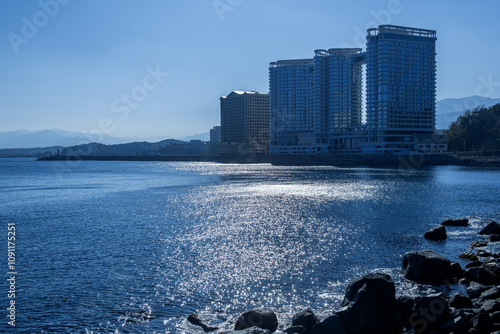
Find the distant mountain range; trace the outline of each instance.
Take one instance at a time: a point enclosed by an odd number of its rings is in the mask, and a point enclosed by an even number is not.
[[[458,98],[450,98],[437,101],[436,108],[436,128],[441,129],[448,129],[451,123],[458,119],[457,118],[465,113],[465,111],[484,106],[485,107],[490,107],[496,104],[500,104],[500,98],[493,98],[478,96],[470,96],[472,97]]]
[[[50,130],[34,131],[20,130],[0,133],[0,149],[19,148],[37,148],[61,146],[63,147],[79,145],[95,142],[108,145],[121,144],[141,141],[156,142],[167,139],[164,137],[138,138],[132,137],[120,138],[107,135],[96,135],[54,129]],[[198,140],[208,141],[209,137],[209,132],[177,139],[183,141]]]
[[[134,142],[158,142],[167,139],[166,137],[138,138],[131,137],[121,138],[104,135],[99,136],[95,135],[53,129],[51,130],[34,131],[20,130],[0,133],[0,149],[8,149],[13,148],[18,149],[33,148],[64,147],[87,144],[94,142],[107,145],[122,144]],[[436,110],[436,127],[439,129],[447,129],[451,123],[468,110],[483,106],[488,107],[500,103],[500,98],[492,98],[476,96],[461,98],[450,98],[437,101]],[[184,141],[196,140],[209,141],[209,132],[199,134],[174,139]]]

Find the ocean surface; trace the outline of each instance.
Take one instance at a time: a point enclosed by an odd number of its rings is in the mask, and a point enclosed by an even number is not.
[[[294,313],[308,306],[323,319],[339,306],[349,280],[373,271],[390,273],[396,283],[398,293],[420,293],[423,288],[402,280],[399,271],[403,254],[410,250],[432,249],[454,260],[477,238],[476,233],[490,219],[500,220],[500,169],[490,168],[453,167],[399,168],[278,167],[269,165],[168,162],[40,162],[30,159],[0,159],[0,218],[2,243],[1,318],[0,331],[16,333],[196,333],[198,329],[185,320],[190,313],[196,313],[209,325],[230,329],[241,312],[260,306],[271,307],[277,312],[281,328],[289,324]],[[15,223],[16,328],[8,325],[7,227]],[[446,218],[464,216],[472,218],[471,228],[448,228],[449,238],[445,242],[431,243],[422,238],[422,234]]]

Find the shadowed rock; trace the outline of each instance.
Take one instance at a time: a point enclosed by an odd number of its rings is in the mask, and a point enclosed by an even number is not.
[[[441,225],[427,231],[423,235],[425,239],[435,241],[441,241],[446,239],[447,237],[445,226]]]
[[[442,325],[440,328],[442,330],[446,333],[463,334],[468,334],[468,329],[466,321],[461,317],[457,317]]]
[[[450,307],[461,308],[472,308],[473,304],[470,298],[460,293],[455,293],[450,297],[449,301],[449,305]]]
[[[417,299],[415,303],[414,313],[412,315],[410,323],[413,325],[416,333],[423,333],[427,331],[437,329],[448,321],[448,319],[450,312],[447,302],[442,296],[425,296]]]
[[[496,242],[500,241],[500,234],[493,234],[489,236],[490,241],[492,242]]]
[[[485,285],[475,282],[471,282],[469,286],[467,288],[467,294],[468,294],[470,298],[474,299],[479,298],[481,294],[485,291],[489,289],[489,287]]]
[[[403,257],[402,272],[405,278],[421,283],[434,284],[441,284],[449,278],[451,271],[450,269],[451,261],[441,255],[429,250],[423,251],[414,251],[406,253]]]
[[[258,308],[246,312],[241,315],[238,319],[235,325],[235,330],[241,330],[253,327],[256,327],[269,330],[271,333],[277,330],[278,324],[277,317],[275,313],[271,309],[267,308]]]
[[[340,321],[339,317],[337,315],[333,315],[320,322],[314,326],[311,332],[313,334],[347,334],[346,330],[345,330]]]
[[[341,305],[342,309],[337,314],[342,325],[348,334],[361,334],[365,333],[378,334],[384,334],[399,333],[402,328],[401,316],[397,309],[394,283],[389,275],[378,273],[372,273],[351,281],[347,287],[345,296]]]
[[[469,220],[466,218],[460,218],[454,219],[448,218],[441,222],[441,225],[446,226],[453,226],[457,227],[458,226],[468,226]]]
[[[217,327],[212,327],[208,326],[202,322],[196,314],[192,314],[188,316],[187,320],[192,324],[198,326],[202,328],[204,332],[209,332],[214,331],[218,329]]]
[[[483,266],[479,267],[475,267],[469,268],[464,272],[464,276],[468,281],[480,283],[486,285],[494,284],[497,280],[494,273],[490,270],[485,267],[486,266]]]
[[[302,326],[309,330],[313,330],[312,329],[319,321],[312,311],[308,308],[303,311],[298,313],[293,316],[292,322],[292,326]]]
[[[493,221],[485,227],[478,233],[481,235],[493,235],[500,234],[500,224],[497,223]]]

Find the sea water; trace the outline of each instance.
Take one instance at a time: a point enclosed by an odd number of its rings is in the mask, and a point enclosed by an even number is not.
[[[399,271],[403,254],[412,250],[431,249],[453,260],[466,249],[489,219],[500,219],[500,169],[447,166],[418,168],[326,167],[283,167],[264,164],[230,164],[175,162],[39,162],[32,159],[0,159],[0,219],[3,278],[0,287],[2,318],[0,328],[21,333],[192,333],[200,329],[185,320],[193,312],[210,325],[230,330],[240,312],[262,306],[270,307],[277,313],[281,329],[289,324],[294,313],[308,306],[322,319],[339,307],[349,280],[369,272],[386,272],[394,278],[398,293],[420,293],[423,288],[402,279]],[[421,235],[447,218],[465,216],[471,218],[471,227],[448,228],[449,238],[444,242],[428,242]],[[9,298],[7,242],[8,226],[15,226],[15,298]],[[9,303],[15,299],[15,329],[8,325]]]

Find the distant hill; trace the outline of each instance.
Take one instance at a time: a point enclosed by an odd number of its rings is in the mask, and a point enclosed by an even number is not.
[[[209,141],[210,139],[210,132],[204,132],[206,133],[202,133],[185,137],[177,138],[180,140],[185,141],[196,140]]]
[[[448,129],[452,122],[456,121],[458,117],[463,115],[468,110],[483,106],[487,108],[500,103],[500,98],[493,98],[478,96],[477,95],[463,98],[450,98],[437,101],[436,106],[436,128],[441,129]]]
[[[127,142],[126,139],[119,138],[103,135],[100,137],[73,132],[55,129],[50,130],[32,131],[20,130],[9,132],[4,132],[0,133],[0,149],[7,148],[28,148],[41,147],[64,146],[78,145],[79,144],[94,142],[98,140],[106,144],[115,144]]]
[[[123,144],[107,145],[96,143],[85,144],[67,147],[61,151],[61,155],[72,156],[140,156],[163,155],[178,155],[201,154],[205,152],[205,146],[200,143],[198,144],[172,139],[165,140],[153,143],[145,142],[135,142]]]
[[[60,146],[65,147],[92,143],[96,142],[102,144],[111,145],[145,141],[150,142],[159,142],[169,137],[167,136],[159,137],[161,136],[147,138],[127,137],[122,138],[105,135],[94,135],[55,129],[50,130],[32,131],[20,130],[9,132],[0,132],[0,149],[18,149],[48,147]],[[199,134],[176,139],[183,141],[198,140],[209,141],[209,132]]]

